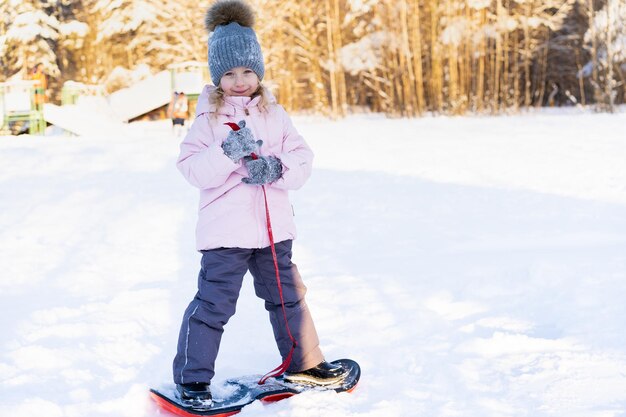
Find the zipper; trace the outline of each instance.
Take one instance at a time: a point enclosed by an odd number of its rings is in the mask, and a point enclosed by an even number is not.
[[[258,226],[257,235],[258,247],[261,247],[262,245],[266,230],[263,226],[263,224],[265,217],[261,215],[259,211],[264,209],[264,205],[261,200],[262,195],[261,195],[260,191],[262,191],[261,187],[257,186],[256,194],[255,199],[255,210],[256,222]],[[250,116],[250,112],[248,108],[243,108],[245,116]],[[252,132],[253,125],[249,124],[249,120],[246,120],[247,126]]]
[[[264,233],[266,232],[262,224],[262,217],[259,212],[263,208],[263,204],[261,204],[260,200],[261,192],[262,190],[260,186],[256,186],[256,198],[255,211],[258,228],[258,236],[257,234],[258,240],[258,247],[262,247]]]

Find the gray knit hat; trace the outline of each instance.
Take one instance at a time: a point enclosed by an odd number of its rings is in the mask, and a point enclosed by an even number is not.
[[[252,27],[254,23],[254,15],[250,6],[242,0],[218,0],[208,9],[205,19],[206,28],[211,33],[208,43],[208,63],[212,81],[217,87],[222,77],[227,71],[240,66],[249,68],[257,74],[261,81],[264,75],[264,65],[262,52],[255,33]]]

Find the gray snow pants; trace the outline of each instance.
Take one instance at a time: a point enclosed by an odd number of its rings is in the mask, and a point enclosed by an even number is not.
[[[268,312],[278,348],[283,360],[288,354],[292,345],[286,329],[277,285],[271,247],[260,249],[220,248],[202,252],[201,269],[198,279],[198,292],[185,311],[179,336],[177,353],[173,363],[174,383],[210,382],[214,374],[214,367],[219,348],[224,326],[235,312],[236,304],[245,273],[249,270],[254,278],[255,295],[265,300],[265,307]],[[304,298],[306,290],[295,264],[291,262],[292,241],[288,240],[275,244],[288,322],[293,336],[298,341],[289,370],[296,371],[307,369],[316,365],[324,360],[319,345],[318,335]]]

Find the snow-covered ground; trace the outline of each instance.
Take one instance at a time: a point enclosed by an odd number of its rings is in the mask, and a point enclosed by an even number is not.
[[[327,359],[351,357],[362,363],[363,379],[354,394],[306,393],[272,405],[251,404],[240,416],[453,416],[474,417],[503,416],[624,417],[626,410],[626,113],[614,115],[544,111],[520,116],[391,120],[376,116],[355,116],[336,122],[301,117],[294,120],[317,154],[315,171],[307,186],[292,194],[299,234],[294,256],[309,289],[308,298]],[[152,417],[160,414],[147,395],[148,387],[168,383],[181,314],[195,291],[199,255],[193,250],[197,192],[183,180],[174,165],[180,139],[172,138],[167,121],[131,125],[126,135],[115,137],[2,137],[0,145],[0,417]],[[231,376],[266,372],[279,363],[266,313],[248,278],[238,305],[238,314],[228,323],[217,365],[216,386]]]

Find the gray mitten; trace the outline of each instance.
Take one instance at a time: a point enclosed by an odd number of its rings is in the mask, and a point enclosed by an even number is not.
[[[252,185],[262,185],[274,182],[282,177],[282,164],[279,158],[271,156],[267,157],[265,156],[261,156],[256,159],[249,157],[244,157],[244,163],[247,169],[248,169],[249,177],[241,179],[244,183]]]
[[[225,155],[235,162],[237,162],[244,157],[248,156],[257,151],[262,145],[262,140],[255,141],[250,129],[245,127],[246,123],[243,119],[238,124],[230,123],[225,123],[233,129],[221,145]]]

